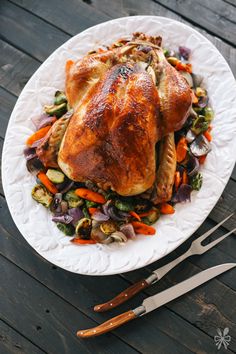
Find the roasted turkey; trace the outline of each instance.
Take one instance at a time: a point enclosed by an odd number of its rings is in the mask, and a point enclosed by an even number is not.
[[[43,143],[38,147],[37,152],[46,167],[59,165],[61,169],[70,179],[80,182],[91,181],[104,190],[112,189],[122,196],[130,196],[140,194],[156,186],[154,201],[156,203],[168,200],[173,184],[176,162],[174,136],[173,132],[180,129],[188,117],[192,101],[191,90],[185,78],[173,67],[168,63],[161,48],[161,38],[135,34],[130,41],[120,42],[101,52],[89,54],[76,62],[69,61],[66,66],[66,94],[68,101],[74,112],[65,128],[64,122],[63,138],[58,147],[52,154],[48,153],[50,139],[53,132],[49,132]],[[156,145],[160,140],[159,159],[157,153]]]

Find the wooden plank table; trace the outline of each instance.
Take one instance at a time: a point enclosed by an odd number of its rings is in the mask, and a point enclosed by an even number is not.
[[[107,300],[132,283],[147,275],[156,268],[170,261],[187,249],[193,239],[218,222],[235,209],[236,201],[236,171],[235,169],[222,196],[205,222],[189,240],[168,256],[149,266],[139,270],[124,274],[105,277],[92,277],[73,274],[58,268],[40,257],[27,243],[17,229],[9,213],[1,183],[0,188],[0,354],[14,353],[31,354],[51,353],[55,354],[68,353],[154,353],[169,354],[178,353],[232,353],[236,351],[236,270],[231,271],[154,312],[109,334],[86,341],[75,338],[76,329],[89,327],[108,319],[112,314],[99,314],[92,311],[93,305]],[[213,42],[228,62],[235,76],[236,74],[236,0],[154,0],[83,0],[40,0],[0,0],[0,151],[2,148],[7,124],[15,102],[26,82],[45,59],[60,45],[72,36],[93,25],[118,17],[137,15],[156,15],[170,17],[190,25],[198,30]],[[113,315],[139,304],[142,299],[184,279],[201,270],[220,263],[236,261],[235,251],[236,239],[232,236],[201,257],[194,257],[180,265],[158,283],[112,313]],[[217,328],[223,329],[228,327],[232,339],[227,351],[223,348],[217,350],[214,340]],[[217,237],[236,226],[236,215],[215,233]]]

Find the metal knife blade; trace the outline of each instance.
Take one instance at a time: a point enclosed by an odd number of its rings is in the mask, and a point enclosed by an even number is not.
[[[226,263],[208,269],[201,272],[176,285],[173,286],[153,296],[149,297],[143,301],[142,305],[137,310],[137,315],[141,316],[146,314],[177,298],[201,285],[205,283],[211,279],[223,273],[232,268],[236,267],[236,263]],[[143,309],[145,308],[145,312],[141,310]],[[136,308],[134,311],[136,314]]]

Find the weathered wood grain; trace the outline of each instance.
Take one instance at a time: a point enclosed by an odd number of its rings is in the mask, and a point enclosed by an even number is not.
[[[0,136],[0,166],[2,165],[2,154],[3,144],[3,140]],[[2,195],[4,195],[2,184],[2,174],[0,173],[0,193]],[[1,173],[1,167],[0,170]]]
[[[18,96],[26,83],[39,66],[40,62],[25,54],[2,40],[0,40],[0,50],[1,54],[0,59],[0,78],[1,86],[8,90],[10,92]]]
[[[50,264],[38,255],[30,247],[22,238],[10,217],[8,211],[5,207],[5,201],[1,197],[2,216],[0,233],[2,236],[0,239],[0,249],[2,253],[13,262],[51,289],[52,291],[68,301],[87,315],[100,323],[111,316],[111,314],[96,314],[92,309],[93,305],[110,298],[127,286],[127,282],[117,276],[101,277],[86,277],[67,272],[63,270],[52,268]],[[142,352],[149,353],[155,347],[158,352],[163,352],[168,353],[175,346],[176,352],[181,351],[185,352],[187,347],[192,352],[192,348],[203,352],[208,348],[214,349],[214,343],[204,334],[200,330],[196,330],[194,326],[190,325],[181,318],[168,310],[160,309],[157,315],[153,317],[150,321],[145,318],[140,321],[131,323],[128,331],[124,327],[114,332],[135,348],[139,348]],[[126,309],[135,307],[139,305],[143,299],[143,295],[139,295],[126,305]],[[182,343],[182,349],[177,342]],[[119,308],[116,312],[116,314],[120,312]],[[166,339],[169,335],[172,339]],[[68,284],[63,287],[62,284]]]
[[[50,0],[50,7],[47,6],[47,0],[36,1],[38,0],[11,0],[16,4],[24,8],[43,19],[69,34],[74,35],[86,29],[99,23],[104,22],[110,20],[110,17],[99,11],[99,9],[95,9],[88,5],[84,2],[76,0],[71,0],[66,3],[62,0]]]
[[[0,23],[0,31],[2,39],[6,39],[11,44],[35,58],[42,61],[46,59],[53,51],[63,43],[70,38],[70,36],[58,29],[17,6],[5,0],[1,0]]]
[[[1,120],[0,129],[0,137],[4,138],[8,123],[10,116],[16,102],[17,98],[13,95],[1,87],[0,88],[0,116]]]
[[[227,304],[234,304],[235,300],[236,292],[230,288],[221,283],[221,275],[216,279],[214,279],[180,298],[166,305],[167,308],[184,317],[188,321],[209,335],[213,338],[216,333],[217,327],[222,328],[229,327],[232,336],[235,340],[232,340],[230,349],[235,352],[236,346],[236,342],[235,338],[236,332],[236,310]],[[188,261],[186,261],[174,269],[162,279],[151,287],[146,289],[144,292],[148,295],[153,295],[177,283],[186,279],[200,271],[199,267],[192,264]],[[124,278],[132,282],[137,281],[138,272],[130,272],[123,275]],[[236,271],[235,269],[230,271],[235,279]],[[142,270],[142,277],[144,274],[144,270]]]
[[[210,214],[209,217],[216,222],[218,222],[223,219],[228,215],[236,210],[236,183],[232,180],[230,179],[223,193],[215,207]],[[224,224],[224,228],[228,230],[232,230],[236,225],[236,212],[235,215]]]
[[[45,351],[41,350],[13,329],[0,319],[0,352],[3,354],[41,354],[45,353]]]
[[[220,0],[214,0],[214,6],[212,6],[212,1],[208,0],[187,0],[183,1],[171,0],[153,0],[156,2],[179,14],[180,15],[185,18],[192,21],[195,25],[202,26],[206,30],[219,37],[225,41],[231,44],[236,45],[236,35],[235,37],[236,29],[236,8],[229,4],[226,5],[224,1]]]
[[[1,296],[0,309],[1,316],[3,320],[7,320],[10,325],[18,329],[25,336],[45,351],[51,353],[96,353],[115,353],[119,354],[123,351],[129,353],[136,353],[136,351],[112,335],[100,337],[95,341],[84,341],[76,338],[76,332],[78,328],[97,325],[96,323],[79,311],[73,306],[59,297],[28,275],[5,258],[0,256],[1,271],[0,276],[1,281],[0,286]]]

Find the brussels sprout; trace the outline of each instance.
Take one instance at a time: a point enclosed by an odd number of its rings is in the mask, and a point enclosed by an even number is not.
[[[55,96],[54,103],[55,105],[59,105],[66,102],[67,104],[67,99],[64,92],[60,91],[56,91]]]
[[[53,169],[48,169],[47,173],[46,174],[50,181],[57,184],[63,183],[65,178],[65,175],[61,172],[57,170]]]
[[[63,103],[59,105],[55,105],[45,106],[44,109],[45,113],[51,116],[57,116],[55,117],[59,118],[67,112],[67,105],[65,101],[64,103]]]
[[[57,226],[59,230],[63,232],[66,236],[73,236],[75,232],[75,230],[73,226],[74,225],[69,224],[59,223],[57,223]]]
[[[89,239],[90,237],[91,232],[92,228],[92,223],[91,219],[85,218],[81,218],[83,219],[80,219],[76,227],[75,232],[77,237],[84,239]]]
[[[191,178],[191,183],[190,183],[193,190],[195,190],[199,191],[201,188],[203,180],[203,178],[201,174],[202,173],[197,173],[196,175]]]
[[[203,113],[205,117],[205,119],[209,122],[211,122],[212,121],[214,117],[214,113],[212,109],[213,108],[207,107],[205,107],[203,111]]]
[[[100,226],[101,231],[105,234],[108,235],[109,235],[114,232],[117,231],[117,226],[115,222],[110,220],[103,222]]]
[[[47,208],[49,207],[53,199],[53,197],[50,192],[47,191],[46,187],[40,184],[38,184],[34,186],[31,193],[33,199],[45,206]]]
[[[87,208],[93,207],[97,207],[99,205],[97,203],[87,200],[85,202]]]
[[[83,204],[83,200],[79,197],[76,195],[74,190],[71,190],[69,191],[65,194],[64,199],[68,202],[69,208],[75,208],[82,205]]]
[[[159,218],[160,216],[160,211],[156,208],[154,208],[150,211],[152,211],[149,215],[143,218],[142,219],[142,220],[145,224],[150,225],[154,224]]]
[[[194,121],[191,129],[194,134],[198,135],[203,132],[206,131],[209,125],[209,123],[203,115],[199,115]]]
[[[115,202],[115,207],[120,210],[123,211],[127,212],[132,210],[134,209],[134,205],[130,201],[126,201],[120,200],[117,199]]]
[[[87,206],[83,207],[82,211],[85,217],[89,219],[90,219],[90,215],[87,208],[85,207]]]
[[[169,50],[165,48],[163,48],[163,54],[167,57],[169,54]]]

